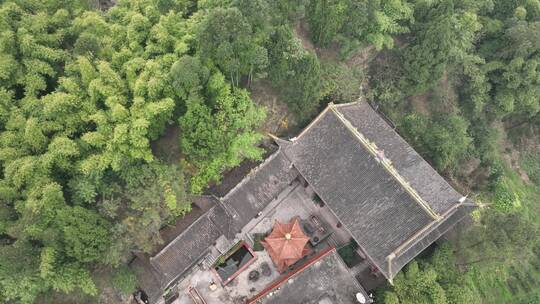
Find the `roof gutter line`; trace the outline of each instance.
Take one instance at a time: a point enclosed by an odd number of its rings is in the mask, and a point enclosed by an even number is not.
[[[392,253],[387,257],[388,263],[388,270],[389,276],[388,280],[391,286],[395,285],[393,283],[392,266],[392,263],[393,259],[397,256],[393,253]]]
[[[397,255],[408,245],[414,240],[415,240],[417,236],[433,226],[435,224],[439,222],[437,221],[432,221],[424,227],[417,232],[411,237],[393,251],[391,254]],[[443,213],[442,218],[446,218],[447,217],[458,208],[464,205],[471,205],[471,203],[460,203],[453,205],[453,206]],[[473,203],[473,205],[475,205],[476,206],[477,205]]]
[[[388,255],[387,258],[389,264],[388,268],[389,268],[390,283],[392,283],[393,274],[390,272],[391,268],[391,263],[393,259],[400,255],[403,250],[415,240],[416,240],[419,235],[423,233],[430,228],[435,224],[440,221],[432,221],[427,225],[413,235]],[[446,218],[453,212],[462,206],[472,206],[476,207],[478,206],[475,202],[470,203],[466,201],[454,205],[443,213],[442,218]]]
[[[199,217],[192,223],[187,227],[180,233],[159,252],[149,258],[150,262],[152,262],[170,248],[179,239],[184,235],[187,234],[190,229],[197,223],[207,216],[212,209],[216,207],[214,206],[213,206],[209,209]],[[214,224],[214,222],[210,219],[209,219],[212,224]]]

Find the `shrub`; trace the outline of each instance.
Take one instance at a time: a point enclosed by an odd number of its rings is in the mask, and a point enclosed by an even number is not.
[[[521,166],[525,171],[532,182],[533,182],[538,185],[540,185],[540,152],[535,153],[537,154],[532,153],[525,156],[521,162]]]
[[[494,200],[494,207],[498,210],[502,211],[507,212],[520,205],[519,195],[511,190],[505,178],[502,178],[495,187]]]
[[[134,274],[130,269],[125,266],[117,268],[113,276],[112,283],[114,288],[120,292],[125,295],[131,294],[136,288],[136,278]]]

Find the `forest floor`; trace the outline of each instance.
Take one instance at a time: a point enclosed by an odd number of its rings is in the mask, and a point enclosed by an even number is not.
[[[429,102],[430,92],[426,92],[426,93],[420,95],[412,96],[408,98],[410,104],[414,112],[422,114],[426,116],[431,116],[431,112],[429,110],[428,104]]]
[[[520,136],[511,132],[505,133],[503,138],[501,141],[501,154],[506,163],[514,170],[515,170],[523,181],[527,184],[536,184],[540,187],[540,136],[531,134],[528,134],[527,130],[518,130],[513,130],[514,133],[526,132],[526,136]],[[519,140],[514,139],[519,137]]]
[[[173,124],[167,127],[162,137],[155,141],[151,142],[151,148],[154,155],[159,159],[169,164],[177,163],[180,159],[182,155],[181,153],[180,140],[180,134],[181,130],[177,122],[174,122]]]
[[[319,49],[312,43],[309,32],[309,28],[308,30],[306,22],[304,22],[300,21],[295,24],[293,29],[294,33],[301,43],[304,48],[305,49],[314,52],[318,53],[317,52]]]
[[[125,296],[121,295],[114,289],[111,281],[112,273],[113,273],[112,268],[106,267],[100,267],[99,269],[95,269],[92,273],[92,277],[99,291],[99,296],[91,296],[77,291],[67,294],[53,291],[43,295],[42,297],[36,300],[36,304],[48,304],[52,303],[57,304],[71,304],[75,303],[80,304],[93,304],[97,303],[102,304],[136,304],[132,296],[130,295]]]
[[[260,80],[254,81],[249,89],[251,93],[251,97],[255,103],[265,108],[267,116],[266,119],[258,131],[266,135],[269,133],[278,136],[284,136],[289,135],[290,131],[297,126],[297,121],[294,115],[289,110],[287,105],[279,94],[276,89],[272,87],[272,86],[269,80]]]
[[[375,47],[371,45],[366,47],[359,50],[344,61],[346,65],[352,68],[359,68],[367,71],[369,69],[369,65],[375,58],[379,52],[375,48]]]

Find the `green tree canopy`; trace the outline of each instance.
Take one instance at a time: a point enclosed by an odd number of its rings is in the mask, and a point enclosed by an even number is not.
[[[421,17],[420,23],[416,24],[414,28],[415,36],[410,46],[405,49],[402,56],[404,77],[400,87],[409,95],[422,93],[430,88],[440,80],[449,62],[455,58],[464,59],[472,47],[472,43],[481,26],[475,13],[456,7],[453,0],[448,1],[441,1],[424,9],[425,15]]]
[[[243,16],[239,9],[234,7],[226,9],[218,8],[210,11],[210,12],[201,25],[198,36],[198,50],[203,61],[209,61],[213,64],[219,67],[235,86],[239,85],[240,77],[247,76],[251,79],[253,75],[257,76],[265,69],[268,63],[267,52],[266,48],[259,44],[255,38],[252,28],[245,16]]]
[[[416,261],[409,263],[404,271],[396,276],[394,290],[392,291],[388,291],[384,294],[383,301],[385,303],[411,303],[434,304],[446,304],[447,302],[445,291],[437,281],[437,272],[430,267],[420,267]]]
[[[140,181],[136,187],[152,193],[144,195],[136,192],[130,200],[128,194],[134,191],[130,181],[148,166],[161,168],[150,148],[150,141],[157,138],[172,120],[173,112],[182,100],[174,95],[168,73],[172,65],[187,49],[184,27],[188,27],[180,12],[171,11],[162,16],[154,1],[122,1],[106,15],[86,10],[76,1],[9,1],[1,3],[0,39],[4,42],[0,48],[1,67],[0,78],[0,192],[0,237],[9,241],[0,243],[0,260],[10,261],[8,266],[0,262],[0,295],[7,301],[30,303],[40,293],[51,289],[67,293],[78,289],[93,296],[98,292],[91,277],[91,269],[98,263],[115,265],[128,258],[130,250],[150,250],[164,221],[185,213],[190,206],[185,197],[183,174],[180,169],[153,169],[151,177]],[[149,221],[135,221],[148,210],[153,211]]]
[[[440,170],[445,170],[449,168],[457,166],[459,162],[465,158],[471,146],[472,140],[468,134],[468,122],[459,115],[454,115],[434,120],[414,114],[405,117],[402,126],[406,136],[426,154],[431,158],[435,165]]]
[[[413,5],[405,0],[394,0],[390,1],[372,0],[361,1],[347,0],[311,0],[309,6],[309,19],[310,29],[313,41],[322,46],[327,46],[336,40],[340,41],[343,47],[368,43],[374,45],[379,50],[383,48],[392,48],[394,44],[392,35],[406,33],[409,31],[407,24],[413,20]],[[347,53],[352,50],[346,50]]]
[[[191,181],[191,188],[194,193],[201,192],[208,183],[218,181],[222,172],[227,169],[236,166],[244,159],[259,159],[263,151],[255,146],[262,139],[260,135],[252,130],[266,117],[264,111],[253,104],[247,91],[237,88],[231,89],[220,72],[215,72],[208,81],[207,87],[199,92],[194,92],[187,101],[187,111],[179,120],[182,131],[181,144],[183,150],[198,169],[198,173]]]

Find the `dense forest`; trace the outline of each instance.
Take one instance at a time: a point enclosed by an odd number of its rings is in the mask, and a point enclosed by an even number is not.
[[[122,0],[106,11],[96,1],[84,0],[0,0],[0,303],[117,303],[135,289],[135,277],[126,266],[134,252],[148,252],[160,241],[159,230],[190,211],[189,195],[204,193],[209,185],[219,183],[224,173],[247,159],[261,160],[266,132],[289,135],[302,127],[328,102],[340,103],[363,99],[378,107],[400,132],[442,175],[481,206],[470,219],[405,268],[392,283],[376,291],[377,303],[540,303],[540,0]],[[270,98],[278,101],[277,109],[264,101]]]

